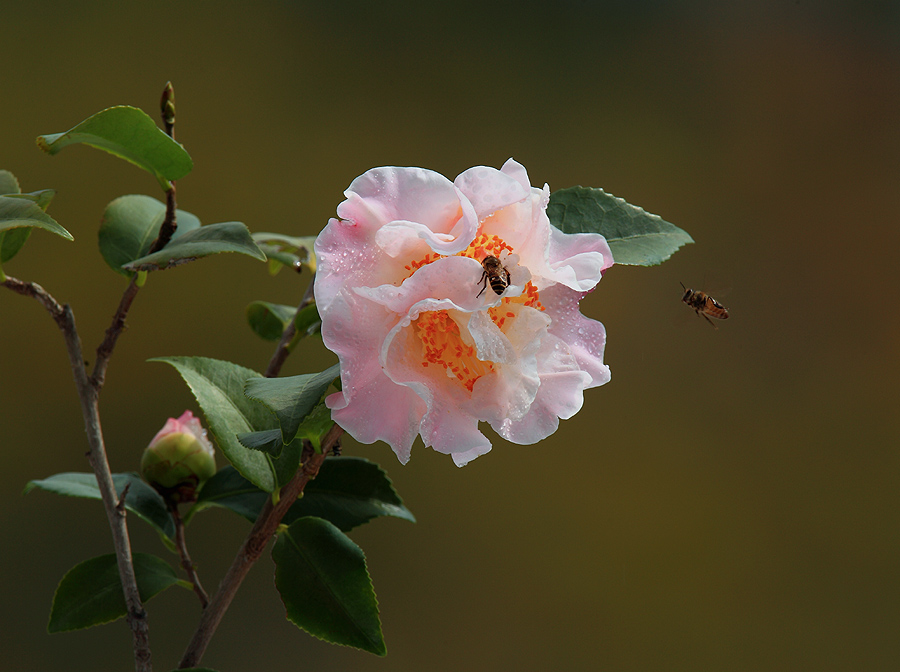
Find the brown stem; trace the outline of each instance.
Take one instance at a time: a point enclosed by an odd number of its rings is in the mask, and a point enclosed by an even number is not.
[[[223,616],[252,565],[259,559],[286,513],[303,491],[308,481],[315,477],[323,461],[343,432],[342,428],[335,424],[323,438],[320,453],[315,453],[309,444],[305,444],[302,465],[289,483],[282,488],[279,503],[274,506],[269,498],[219,586],[209,605],[202,614],[197,629],[180,662],[178,669],[197,666]]]
[[[291,351],[290,346],[296,334],[296,325],[293,319],[285,329],[273,355],[269,363],[264,375],[269,378],[277,376]],[[297,308],[298,312],[314,302],[313,296],[315,280],[315,273],[313,273],[308,286],[302,299]]]
[[[161,225],[158,237],[149,250],[148,254],[154,253],[164,248],[171,240],[177,228],[176,213],[177,208],[176,189],[174,181],[170,181],[170,187],[166,193],[166,213],[165,218]]]
[[[165,219],[161,225],[157,240],[153,244],[150,249],[149,254],[155,253],[165,247],[171,240],[177,228],[176,213],[177,206],[175,182],[169,181],[170,188],[166,192],[167,201]],[[165,131],[167,135],[174,140],[175,109],[175,102],[174,89],[171,82],[167,82],[161,97],[160,109]]]
[[[90,448],[88,459],[94,471],[112,533],[119,573],[126,604],[126,617],[132,631],[136,672],[152,672],[147,616],[142,604],[137,586],[124,506],[120,506],[110,470],[100,423],[98,402],[99,388],[88,375],[85,367],[81,342],[77,332],[74,316],[70,307],[61,305],[39,285],[8,277],[1,285],[23,295],[32,297],[42,304],[60,328],[65,342],[81,405],[84,425]]]
[[[175,531],[176,533],[175,542],[180,554],[182,567],[185,571],[204,609],[209,605],[209,598],[201,584],[194,565],[191,559],[187,548],[184,530],[184,523],[180,516],[178,509],[177,504],[173,503],[168,507],[175,523]]]
[[[118,338],[125,329],[125,320],[128,312],[140,288],[137,284],[137,275],[135,275],[123,293],[117,310],[110,326],[106,331],[104,339],[97,349],[96,354],[96,359],[91,376],[91,383],[99,392],[105,381],[105,375],[107,367]]]

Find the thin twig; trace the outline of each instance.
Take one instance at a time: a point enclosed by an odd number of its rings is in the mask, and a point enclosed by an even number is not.
[[[88,375],[84,364],[82,347],[71,308],[67,305],[61,305],[38,284],[7,277],[2,285],[20,294],[34,298],[42,304],[57,324],[64,338],[81,405],[84,425],[90,448],[88,459],[94,471],[111,530],[127,609],[126,618],[132,631],[136,672],[152,672],[147,616],[140,598],[133,566],[133,560],[124,508],[120,510],[118,499],[110,470],[100,423],[98,401],[99,388]]]
[[[98,392],[103,387],[107,367],[118,338],[125,329],[125,320],[128,312],[140,288],[137,283],[137,274],[135,274],[123,293],[117,310],[110,325],[106,331],[104,339],[98,347],[96,353],[96,360],[90,378],[92,384]]]
[[[335,424],[324,437],[321,444],[321,453],[315,453],[310,446],[304,451],[302,466],[287,485],[282,488],[278,504],[274,505],[270,496],[207,608],[203,611],[200,621],[179,665],[179,669],[198,665],[213,635],[247,573],[253,565],[261,556],[284,516],[300,495],[308,482],[315,477],[323,461],[343,432],[342,428]]]
[[[166,215],[159,232],[158,237],[149,250],[150,254],[157,252],[166,246],[171,240],[177,228],[176,214],[177,204],[175,185],[174,181],[169,181],[170,188],[166,192],[167,201],[166,206]],[[164,125],[165,133],[174,140],[175,110],[175,102],[174,89],[171,82],[167,82],[161,97],[160,108],[162,120]]]
[[[170,187],[166,192],[166,214],[164,220],[161,224],[158,237],[149,250],[148,254],[154,253],[164,248],[171,240],[177,228],[176,212],[177,208],[176,189],[174,181],[169,181]]]
[[[132,483],[128,481],[119,496],[118,502],[116,506],[116,509],[120,516],[126,516],[125,506],[126,508],[126,499]]]
[[[185,527],[178,510],[177,504],[173,503],[168,507],[175,523],[175,531],[176,533],[175,542],[181,557],[181,564],[193,586],[194,591],[197,595],[204,610],[209,605],[209,598],[202,586],[195,568],[188,551],[184,531]]]
[[[270,378],[277,376],[291,351],[290,347],[296,334],[296,327],[295,320],[292,319],[285,329],[265,372],[265,377]],[[297,308],[298,313],[309,305],[314,302],[315,273],[313,273],[308,286]]]

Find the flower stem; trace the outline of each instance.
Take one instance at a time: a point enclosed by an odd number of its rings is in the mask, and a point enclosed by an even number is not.
[[[282,488],[280,501],[276,505],[268,498],[253,527],[245,540],[207,608],[203,611],[200,621],[179,665],[179,669],[193,667],[198,665],[223,616],[248,572],[253,565],[261,556],[284,516],[300,495],[308,482],[315,477],[325,457],[343,434],[343,429],[335,423],[323,439],[320,453],[316,453],[308,442],[304,442],[304,449],[300,468],[291,480]]]
[[[179,551],[182,566],[186,573],[201,603],[201,606],[205,609],[209,603],[209,598],[201,584],[194,565],[191,559],[187,548],[184,530],[185,530],[185,525],[179,513],[177,504],[173,503],[168,507],[175,523],[175,533],[176,531],[175,543]]]
[[[60,304],[38,284],[7,277],[2,285],[20,294],[34,298],[45,308],[57,324],[64,338],[81,405],[84,425],[90,448],[88,459],[94,471],[112,533],[119,573],[126,604],[126,617],[132,631],[136,672],[152,672],[147,615],[143,607],[137,586],[124,506],[120,506],[110,470],[100,423],[98,401],[99,393],[102,382],[102,373],[98,382],[86,373],[81,342],[77,332],[74,316],[70,306]],[[105,359],[111,354],[114,338]],[[100,370],[105,370],[105,363]]]
[[[283,365],[291,351],[292,344],[296,334],[296,327],[295,320],[292,320],[284,330],[282,336],[270,361],[264,375],[268,378],[276,377],[279,373]],[[315,273],[313,273],[308,286],[298,306],[297,311],[298,312],[314,302],[314,295]]]

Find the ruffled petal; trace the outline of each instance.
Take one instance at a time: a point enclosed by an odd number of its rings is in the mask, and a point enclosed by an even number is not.
[[[499,170],[484,166],[477,166],[462,173],[455,179],[455,185],[473,206],[479,222],[506,206],[523,201],[530,196],[530,189],[524,186],[513,177]]]
[[[603,236],[591,233],[567,234],[551,226],[548,253],[549,266],[553,271],[554,280],[574,290],[583,292],[592,289],[599,281],[604,271],[613,265],[613,257],[607,242]]]
[[[583,404],[583,391],[591,382],[591,376],[580,369],[576,358],[564,341],[551,335],[541,341],[541,349],[537,357],[541,367],[540,385],[527,413],[520,417],[507,417],[492,425],[497,432],[506,439],[518,444],[533,444],[556,432],[559,420],[571,417],[580,410]]]
[[[397,319],[395,315],[353,293],[344,291],[337,296],[322,315],[322,337],[326,346],[338,355],[341,367],[342,391],[327,397],[326,404],[333,410],[332,418],[353,436],[365,444],[383,440],[391,445],[402,461],[408,460],[411,446],[426,408],[418,395],[407,387],[397,385],[384,373],[379,357],[384,338]]]
[[[354,180],[344,194],[348,199],[339,206],[337,211],[340,218],[375,227],[379,227],[394,221],[402,220],[426,224],[433,232],[449,234],[459,217],[459,199],[453,184],[445,177],[436,172],[420,168],[394,167],[384,167],[370,170]]]
[[[610,382],[610,368],[602,361],[606,342],[606,330],[602,323],[585,317],[579,310],[579,302],[584,294],[560,285],[546,290],[542,294],[547,312],[552,320],[549,332],[565,343],[575,358],[579,368],[589,375],[591,379],[587,387],[594,387]]]

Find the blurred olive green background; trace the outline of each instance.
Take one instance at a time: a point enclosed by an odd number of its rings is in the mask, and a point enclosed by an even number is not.
[[[95,236],[105,203],[124,193],[160,194],[153,177],[104,153],[78,146],[51,158],[34,147],[37,134],[60,132],[111,104],[134,104],[157,118],[159,94],[171,78],[177,99],[176,136],[194,157],[195,170],[178,184],[179,206],[209,223],[240,219],[252,230],[314,236],[332,214],[350,180],[370,167],[389,164],[427,166],[452,178],[470,166],[520,160],[537,186],[597,185],[686,229],[697,240],[659,268],[614,267],[582,307],[607,327],[612,382],[586,394],[584,409],[539,446],[512,446],[495,437],[494,450],[462,469],[419,444],[403,467],[385,445],[345,444],[345,451],[385,466],[419,524],[383,518],[351,533],[366,553],[378,596],[389,653],[384,659],[317,641],[284,620],[268,555],[253,569],[202,662],[224,672],[265,668],[324,670],[895,670],[900,654],[900,458],[898,442],[898,214],[900,210],[900,7],[895,3],[833,2],[678,3],[557,0],[551,3],[277,2],[8,3],[3,12],[2,166],[18,176],[24,190],[58,189],[50,213],[77,237],[73,244],[39,230],[5,271],[39,283],[73,308],[90,361],[126,285],[100,259]],[[123,621],[77,633],[47,635],[45,629],[55,584],[74,563],[113,550],[100,504],[21,491],[29,479],[88,468],[80,412],[60,333],[37,302],[0,290],[0,421],[2,428],[0,668],[21,671],[131,670],[130,635]],[[110,368],[101,408],[112,468],[127,472],[165,419],[197,406],[173,368],[145,361],[156,355],[204,355],[263,370],[273,348],[252,336],[242,315],[250,300],[296,304],[307,279],[287,272],[270,278],[263,264],[239,255],[222,255],[152,276],[135,302]],[[174,668],[200,611],[194,595],[174,587],[148,604],[155,670]],[[190,543],[206,587],[213,591],[249,525],[224,511],[210,511],[190,526]],[[708,291],[731,310],[717,332],[680,303],[680,282]],[[284,374],[319,371],[335,359],[313,342],[289,360]],[[144,525],[131,518],[134,547],[173,559]]]

